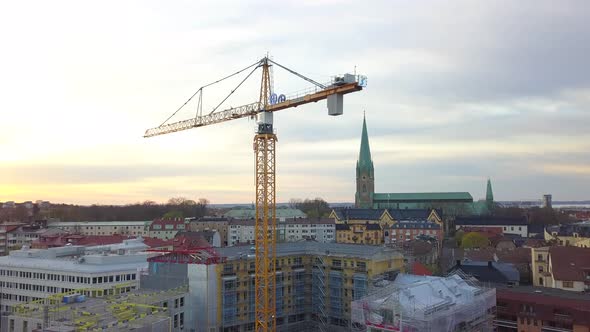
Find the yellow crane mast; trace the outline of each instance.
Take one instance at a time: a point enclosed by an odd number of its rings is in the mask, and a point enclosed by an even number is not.
[[[273,128],[273,112],[327,99],[329,115],[342,115],[342,95],[362,90],[366,85],[366,77],[348,74],[334,78],[329,84],[320,84],[264,56],[264,58],[235,73],[202,87],[165,121],[160,126],[146,130],[144,137],[151,137],[246,117],[256,118],[258,127],[254,138],[256,214],[255,225],[255,331],[276,331],[276,267],[275,263],[276,253],[276,180],[275,163],[277,138]],[[302,96],[288,97],[284,95],[277,96],[271,89],[270,65],[275,65],[315,85],[315,90]],[[262,68],[262,76],[259,100],[253,103],[217,112],[221,106],[252,74],[257,68]],[[205,88],[246,71],[250,68],[254,68],[209,114],[203,115],[202,96]],[[168,124],[170,119],[197,96],[196,117]]]

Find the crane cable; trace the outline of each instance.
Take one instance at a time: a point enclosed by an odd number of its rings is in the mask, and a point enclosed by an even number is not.
[[[184,103],[171,115],[164,121],[161,123],[160,127],[164,125],[185,106],[186,106],[200,91],[202,95],[202,89],[218,83],[234,76],[241,73],[246,70],[254,66],[260,65],[261,61],[262,60],[258,60],[258,61],[247,67],[240,70],[236,72],[211,83],[204,85],[197,90],[188,100]],[[247,76],[250,77],[251,73]],[[255,69],[258,68],[257,66]]]
[[[235,91],[259,68],[259,66],[257,66],[232,90],[231,91],[217,106],[213,108],[213,110],[208,114],[210,115],[216,111]]]
[[[268,58],[268,61],[274,64],[291,73],[315,85],[322,89],[326,89],[326,86],[315,81],[286,67]]]

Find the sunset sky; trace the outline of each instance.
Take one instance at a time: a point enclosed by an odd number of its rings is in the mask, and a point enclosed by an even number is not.
[[[52,202],[122,204],[148,200],[162,202],[173,196],[206,197],[213,203],[250,203],[254,198],[253,121],[245,119],[148,139],[142,137],[145,129],[159,125],[201,86],[249,65],[269,53],[274,60],[323,83],[333,75],[356,71],[368,76],[368,86],[364,91],[344,96],[344,116],[328,117],[324,101],[274,114],[278,138],[278,202],[292,198],[321,197],[331,202],[354,202],[355,164],[359,150],[363,110],[367,121],[378,192],[469,191],[475,199],[484,197],[486,178],[491,177],[496,200],[537,199],[550,192],[556,200],[590,199],[590,46],[589,1],[471,1],[347,1],[329,0],[257,1],[118,1],[2,1],[0,12],[0,201],[48,200]],[[309,83],[274,69],[275,91],[287,94],[310,87]],[[259,74],[224,105],[233,107],[258,100]],[[212,109],[240,80],[204,91],[205,111]],[[172,119],[180,120],[194,116],[194,109],[187,109]]]

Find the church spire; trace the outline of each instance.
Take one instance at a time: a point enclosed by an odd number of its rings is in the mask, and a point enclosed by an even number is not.
[[[492,189],[491,181],[488,177],[487,184],[486,197],[486,201],[488,204],[492,204],[494,199]]]
[[[365,117],[363,117],[363,124],[359,157],[356,167],[356,185],[355,206],[362,208],[373,208],[374,183],[374,169],[370,151],[367,127]]]
[[[363,116],[363,122],[360,151],[358,162],[358,167],[362,169],[372,169],[372,164],[370,148],[367,128],[365,116]]]

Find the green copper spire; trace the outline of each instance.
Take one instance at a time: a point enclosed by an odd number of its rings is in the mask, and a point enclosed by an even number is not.
[[[368,171],[368,173],[372,175],[373,171],[373,165],[371,157],[368,134],[365,116],[363,116],[363,122],[361,142],[359,157],[357,164],[357,168],[359,171],[362,170]]]
[[[493,203],[494,197],[493,199],[493,195],[491,181],[492,180],[488,179],[487,182],[486,198],[486,202],[489,204]]]

